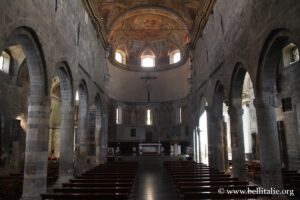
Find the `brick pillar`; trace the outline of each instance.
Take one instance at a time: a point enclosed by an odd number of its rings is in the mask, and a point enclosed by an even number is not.
[[[45,97],[46,98],[41,98],[29,97],[28,106],[28,118],[27,122],[28,126],[26,137],[25,161],[24,172],[23,190],[22,199],[25,200],[31,200],[40,199],[40,194],[46,192],[47,188],[47,176],[48,156],[49,122],[49,115],[50,99]]]
[[[273,106],[275,101],[273,95],[267,95],[263,98],[256,98],[254,102],[256,107],[257,114],[258,134],[259,138],[260,156],[261,173],[262,183],[263,187],[268,188],[274,187],[277,188],[282,188],[282,180],[281,165],[279,145],[277,130],[276,119],[275,107]]]
[[[232,159],[233,177],[237,177],[243,180],[247,179],[246,178],[245,169],[245,158],[244,143],[243,122],[243,117],[242,119],[243,114],[243,110],[241,106],[240,105],[238,106],[230,106],[229,110],[230,120],[231,141],[232,155]]]

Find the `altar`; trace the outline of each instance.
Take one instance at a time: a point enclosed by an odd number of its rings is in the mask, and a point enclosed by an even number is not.
[[[142,155],[160,155],[161,151],[161,143],[140,143],[139,146],[139,154]]]

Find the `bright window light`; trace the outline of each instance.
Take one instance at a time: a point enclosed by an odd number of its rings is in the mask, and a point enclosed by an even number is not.
[[[79,100],[79,95],[78,91],[76,91],[75,100],[76,101],[78,102]]]
[[[9,73],[10,58],[9,54],[4,51],[3,51],[0,56],[0,71],[1,71],[7,74]]]
[[[176,52],[173,56],[173,63],[176,63],[180,61],[181,60],[181,56],[180,52]]]
[[[115,60],[120,63],[122,63],[122,56],[120,52],[116,52],[115,55]]]
[[[116,124],[118,124],[118,125],[122,123],[121,120],[122,122],[122,116],[121,118],[122,114],[121,108],[117,108],[116,111]]]
[[[182,110],[180,106],[179,111],[179,122],[181,125],[182,121]]]
[[[117,108],[116,111],[116,124],[119,124],[119,108]]]
[[[146,125],[152,125],[151,111],[150,109],[147,109],[146,118]]]
[[[0,56],[0,70],[3,71],[4,64],[4,60],[3,56]]]
[[[142,67],[148,67],[148,68],[156,66],[155,65],[155,63],[154,58],[150,57],[146,57],[142,58]]]

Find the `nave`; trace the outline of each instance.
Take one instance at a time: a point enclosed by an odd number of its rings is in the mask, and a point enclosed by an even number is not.
[[[300,2],[293,0],[102,0],[0,0],[0,195],[4,199],[39,200],[46,198],[70,199],[79,198],[171,199],[178,198],[223,198],[227,195],[216,194],[217,187],[258,188],[294,193],[299,200],[300,174],[300,63],[299,51],[300,43]],[[253,198],[265,198],[265,196],[247,196]],[[287,198],[276,195],[271,198]],[[188,182],[187,186],[182,183],[182,179]],[[180,162],[188,157],[189,162]],[[203,194],[208,189],[211,193]]]

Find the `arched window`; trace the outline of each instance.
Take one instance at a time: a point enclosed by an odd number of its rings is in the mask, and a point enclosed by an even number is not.
[[[119,107],[117,107],[116,110],[116,124],[118,125],[122,124],[122,109]]]
[[[3,50],[0,56],[0,71],[5,72],[3,73],[9,74],[9,70],[10,60],[11,59],[9,54],[4,51]]]
[[[75,101],[78,102],[79,102],[79,94],[77,89],[75,96]]]
[[[284,67],[287,67],[292,64],[299,61],[299,50],[297,46],[293,43],[289,43],[289,44],[285,46],[282,50],[283,59],[284,65]]]
[[[170,60],[170,64],[174,64],[180,61],[181,59],[181,54],[179,50],[174,50],[176,51],[171,52],[169,56]]]
[[[115,60],[120,63],[125,64],[126,64],[125,54],[121,51],[117,50],[115,53]]]
[[[150,50],[145,50],[147,51],[144,51],[141,57],[141,66],[147,68],[151,68],[155,66],[155,57],[154,53]]]
[[[147,109],[146,112],[146,125],[152,125],[152,114],[151,109]]]

